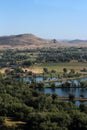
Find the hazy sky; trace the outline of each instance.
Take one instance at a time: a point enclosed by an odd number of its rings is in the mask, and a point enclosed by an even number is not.
[[[0,35],[6,35],[28,33],[32,33],[38,36],[45,38],[49,38],[66,39],[74,39],[78,38],[83,39],[87,39],[87,0],[0,0]]]

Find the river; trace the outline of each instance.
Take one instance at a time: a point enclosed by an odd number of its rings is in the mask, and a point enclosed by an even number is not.
[[[39,90],[47,94],[48,93],[53,94],[57,94],[62,97],[69,97],[69,94],[72,93],[76,96],[74,97],[79,97],[84,96],[82,97],[87,98],[87,88],[82,88],[84,87],[80,88],[82,87],[78,88],[79,87],[73,88],[67,88],[69,87],[65,88],[62,87],[58,88],[54,88],[56,89],[49,88],[45,88],[41,90]],[[46,81],[44,82],[48,81],[46,82],[50,81],[48,82],[53,81],[58,79],[54,77],[52,78],[46,78],[40,77],[36,77],[34,80],[39,83],[40,82]],[[24,81],[29,82],[31,83],[32,81],[32,79],[30,78],[24,78]],[[73,83],[77,86],[79,85],[79,81],[78,80],[74,80],[73,79]],[[58,81],[54,82],[55,84],[56,85],[60,85],[64,83],[65,82],[56,82]],[[83,79],[79,79],[82,81],[87,81],[87,78],[81,78]],[[79,101],[74,102],[77,104],[75,105],[80,105],[81,102]],[[72,82],[71,80],[70,80],[67,81],[70,83]],[[46,85],[49,85],[49,83],[46,83]],[[87,103],[86,101],[85,103]]]

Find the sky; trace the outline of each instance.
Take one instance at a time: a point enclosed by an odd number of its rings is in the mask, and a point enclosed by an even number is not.
[[[57,39],[87,39],[87,0],[0,0],[0,36],[5,35],[15,35],[20,34],[31,33],[37,36],[48,39],[56,38]]]

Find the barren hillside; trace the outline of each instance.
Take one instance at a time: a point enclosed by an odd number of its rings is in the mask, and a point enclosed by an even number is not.
[[[81,41],[81,43],[79,39],[78,42],[74,40],[75,41],[69,42],[71,41],[65,42],[60,42],[58,41],[54,42],[54,40],[48,40],[40,38],[32,34],[21,34],[19,35],[4,36],[0,37],[0,49],[24,49],[28,48],[31,49],[29,48],[33,49],[37,48],[50,47],[54,48],[57,47],[55,48],[60,47],[64,47],[77,46],[75,47],[80,46],[87,46],[87,41]]]

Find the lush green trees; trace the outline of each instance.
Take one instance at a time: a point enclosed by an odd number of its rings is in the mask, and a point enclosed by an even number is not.
[[[70,93],[69,96],[69,100],[73,102],[75,98],[75,97],[74,93]]]
[[[80,130],[84,130],[82,129],[87,130],[87,115],[78,111],[74,111],[72,114],[72,123],[70,125],[70,130],[78,130],[76,129]]]
[[[42,130],[50,130],[48,129],[53,130],[54,129],[55,130],[60,128],[62,130],[63,129],[67,130],[67,128],[70,124],[71,123],[71,119],[68,114],[63,113],[59,112],[61,113],[57,112],[53,113],[54,112],[44,112],[40,113],[30,114],[29,119],[30,117],[30,124],[32,128],[32,130],[39,130],[37,129]]]
[[[63,71],[66,75],[67,71],[67,68],[63,68]]]
[[[43,91],[39,92],[36,88],[37,84],[39,86],[39,88],[43,88],[44,86],[44,84],[42,83],[38,83],[38,84],[32,82],[31,84],[24,82],[23,81],[9,76],[10,77],[2,76],[1,74],[0,79],[0,116],[4,116],[4,118],[2,117],[0,117],[0,126],[1,130],[11,130],[15,129],[15,130],[19,129],[22,130],[26,129],[33,130],[78,130],[76,129],[82,130],[82,129],[86,130],[87,128],[87,106],[81,104],[80,107],[74,106],[76,105],[72,103],[75,97],[73,94],[70,94],[69,96],[70,100],[69,102],[61,101],[58,99],[58,95],[56,94],[50,95],[52,94],[44,94]],[[22,126],[18,126],[10,127],[4,125],[4,120],[7,116],[8,117],[18,120],[26,122],[27,123]],[[54,84],[52,84],[53,88],[55,87]]]
[[[0,126],[4,124],[5,117],[0,116]]]
[[[44,73],[48,73],[48,69],[47,68],[43,68],[43,71]]]
[[[87,115],[87,104],[86,106],[83,102],[81,105],[80,103],[79,109],[80,107],[80,111],[86,113]]]
[[[26,67],[27,66],[28,67],[32,65],[32,62],[29,60],[27,60],[23,62],[22,65]]]
[[[80,81],[80,86],[83,87],[87,88],[87,81]]]
[[[55,89],[56,86],[55,83],[52,83],[51,86],[52,89]]]

